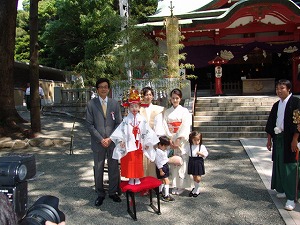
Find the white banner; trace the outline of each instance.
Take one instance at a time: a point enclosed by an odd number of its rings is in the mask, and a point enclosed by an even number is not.
[[[128,0],[119,0],[119,2],[120,16],[121,16],[123,20],[122,27],[122,31],[124,28],[125,30],[128,25],[129,10],[128,9],[129,5],[128,7]]]

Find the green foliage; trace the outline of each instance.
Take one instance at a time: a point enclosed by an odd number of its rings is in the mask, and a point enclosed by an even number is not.
[[[159,48],[155,40],[149,38],[148,33],[152,29],[148,28],[138,28],[132,25],[122,32],[123,36],[124,43],[115,48],[111,53],[115,57],[116,61],[115,66],[124,79],[127,79],[127,70],[130,69],[134,78],[136,79],[145,78],[153,80],[161,78],[165,73],[166,58],[161,57],[160,54]]]
[[[96,57],[93,59],[88,59],[84,61],[79,63],[74,69],[79,73],[84,75],[85,80],[85,84],[88,86],[94,86],[94,85],[99,78],[103,77],[107,78],[111,80],[119,80],[121,76],[118,76],[118,73],[114,72],[115,68],[113,65],[115,64],[115,60],[113,56],[111,55],[101,55],[103,56]]]
[[[23,0],[22,4],[23,6],[23,10],[29,13],[30,5],[30,0]]]
[[[147,16],[154,14],[156,10],[157,6],[157,0],[133,0],[135,1],[130,1],[130,16],[134,19],[139,23],[142,23],[147,22]]]
[[[56,2],[56,0],[41,0],[43,1],[39,1],[38,10],[39,23],[39,27],[40,33],[43,33],[47,24],[48,23],[55,20],[57,15],[57,9],[55,4]]]
[[[30,0],[23,0],[23,10],[19,10],[17,15],[16,34],[15,60],[26,62],[29,62],[30,49],[29,46],[30,39],[29,20]],[[39,12],[38,16],[39,20],[38,25],[39,23],[39,40],[41,35],[45,30],[46,24],[55,19],[56,15],[55,0],[43,0],[39,2]],[[39,44],[41,49],[40,52],[40,60],[39,58],[41,64],[48,65],[47,60],[45,62],[43,58],[44,52],[48,50],[44,48],[44,43],[40,41]]]
[[[48,23],[44,32],[41,38],[42,42],[45,43],[45,53],[42,57],[46,58],[56,56],[56,62],[53,62],[57,68],[70,70],[74,69],[76,65],[82,62],[92,60],[96,57],[100,56],[109,52],[118,38],[118,33],[120,29],[120,20],[118,14],[113,10],[109,1],[105,0],[99,1],[67,0],[56,0],[57,16],[55,20]]]
[[[159,79],[165,72],[166,59],[160,57],[159,49],[155,41],[148,38],[147,33],[150,30],[137,28],[136,29],[135,24],[145,22],[147,16],[155,12],[157,4],[157,0],[140,0],[130,1],[130,24],[129,28],[124,31],[120,31],[121,23],[121,19],[119,15],[119,1],[115,0],[39,0],[39,41],[40,49],[39,60],[40,64],[65,70],[77,72],[84,76],[86,84],[94,84],[97,78],[102,77],[108,77],[113,80],[123,79],[127,79],[127,69],[132,71],[134,78],[140,78],[146,75],[151,79]],[[23,0],[23,6],[24,10],[18,12],[17,34],[16,41],[15,59],[22,61],[29,61],[29,14],[30,0]],[[130,61],[130,67],[124,66]],[[122,41],[127,40],[125,44]],[[131,22],[134,20],[139,22]]]
[[[23,11],[18,11],[16,23],[17,23],[16,28],[16,35],[15,54],[15,60],[19,61],[28,62],[29,62],[29,56],[30,52],[29,43],[30,38],[29,33],[29,25],[28,27],[29,21],[29,12]]]

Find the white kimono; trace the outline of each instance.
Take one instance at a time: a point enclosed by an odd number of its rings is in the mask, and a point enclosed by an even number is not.
[[[146,120],[151,128],[153,129],[157,136],[160,136],[160,133],[156,132],[156,117],[160,116],[160,120],[162,121],[162,115],[161,117],[162,112],[164,109],[164,107],[156,105],[153,105],[151,102],[148,107],[141,107],[140,109],[140,113]],[[154,163],[149,160],[145,155],[143,158],[143,164],[145,176],[151,176],[156,177],[156,167]]]
[[[174,155],[182,156],[183,164],[180,166],[170,164],[170,171],[171,175],[170,175],[173,187],[182,188],[190,188],[192,184],[192,179],[187,173],[188,158],[188,154],[183,146],[188,142],[189,135],[191,131],[192,120],[192,116],[189,112],[187,108],[186,108],[179,105],[175,108],[171,107],[166,110],[164,114],[164,126],[166,131],[166,135],[174,142],[177,138],[181,138],[179,149],[174,149]]]
[[[152,161],[156,160],[155,159],[155,150],[153,146],[159,142],[159,138],[157,136],[148,124],[145,118],[138,113],[135,117],[130,111],[129,114],[124,118],[122,122],[110,136],[111,140],[115,143],[116,146],[113,153],[113,158],[119,160],[123,157],[129,152],[137,150],[136,141],[142,144],[143,148],[143,154]],[[135,139],[133,132],[133,126],[138,124],[139,132]],[[125,148],[122,148],[120,145],[121,141],[125,143]],[[145,151],[145,146],[150,147]]]

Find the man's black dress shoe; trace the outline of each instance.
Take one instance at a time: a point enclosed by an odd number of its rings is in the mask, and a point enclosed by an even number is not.
[[[95,201],[95,206],[101,206],[103,202],[103,200],[106,198],[104,197],[99,196]]]
[[[116,194],[112,195],[109,195],[109,198],[113,199],[114,202],[121,202],[121,198]]]

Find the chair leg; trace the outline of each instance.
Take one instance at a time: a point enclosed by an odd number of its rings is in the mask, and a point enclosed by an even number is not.
[[[159,189],[157,186],[156,188],[149,190],[150,202],[150,206],[155,212],[156,213],[159,215],[161,214],[160,207],[160,202],[159,193]],[[152,192],[152,190],[156,192],[155,193],[157,198],[157,207],[153,205]]]
[[[135,221],[137,220],[136,211],[135,196],[135,194],[133,192],[129,191],[126,192],[127,204],[127,210],[129,214]],[[132,205],[133,211],[131,209],[130,204],[130,200],[132,201]]]

